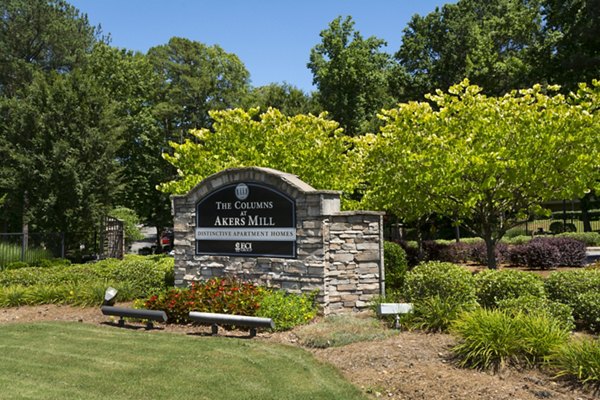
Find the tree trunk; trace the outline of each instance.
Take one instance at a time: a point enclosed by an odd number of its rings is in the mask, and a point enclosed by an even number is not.
[[[164,228],[161,226],[156,226],[156,246],[155,253],[157,254],[161,254],[162,252],[162,246],[161,235]]]
[[[592,231],[591,222],[590,222],[588,210],[589,210],[589,203],[591,195],[591,193],[587,193],[580,201],[581,213],[583,225],[584,232],[590,232]]]
[[[496,247],[496,241],[492,237],[491,233],[486,233],[484,239],[486,245],[487,261],[487,265],[489,269],[497,269],[497,263],[495,251]]]

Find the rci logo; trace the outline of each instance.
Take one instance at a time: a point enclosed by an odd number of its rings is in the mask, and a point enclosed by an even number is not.
[[[246,199],[249,195],[249,188],[246,184],[242,183],[241,183],[236,186],[235,190],[235,194],[238,199],[242,201]]]
[[[235,245],[235,251],[238,252],[251,252],[252,250],[252,243],[250,242],[236,242]]]

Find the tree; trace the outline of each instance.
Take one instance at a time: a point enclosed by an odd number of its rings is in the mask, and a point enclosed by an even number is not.
[[[80,63],[96,41],[100,33],[98,29],[90,26],[87,17],[63,0],[3,0],[0,4],[0,94],[10,96],[24,84],[31,82],[36,70],[65,72],[71,70]]]
[[[115,157],[121,142],[119,124],[114,112],[114,104],[104,91],[97,86],[95,81],[79,71],[66,74],[36,72],[31,84],[19,90],[13,98],[0,97],[0,137],[4,137],[4,145],[0,147],[0,156],[7,171],[0,181],[0,192],[6,196],[1,215],[6,225],[16,230],[22,220],[24,230],[30,228],[50,232],[84,232],[94,230],[110,206],[120,189],[120,168]]]
[[[311,113],[317,115],[322,111],[312,96],[306,94],[301,90],[292,85],[286,83],[282,84],[273,83],[268,85],[252,88],[244,99],[242,105],[244,109],[254,108],[258,107],[264,111],[271,107],[279,109],[283,114],[291,116],[299,114],[306,114]]]
[[[448,87],[461,81],[466,77],[473,83],[485,87],[486,93],[500,95],[514,89],[531,86],[535,78],[536,58],[542,38],[542,18],[540,0],[496,0],[483,2],[475,0],[461,0],[454,4],[447,4],[424,17],[415,15],[404,30],[402,44],[395,57],[398,62],[395,73],[394,91],[397,97],[407,100],[420,100],[424,94],[432,92],[437,88]]]
[[[546,23],[544,27],[544,45],[540,62],[540,75],[551,83],[560,84],[567,90],[576,90],[579,82],[589,82],[600,77],[600,0],[544,0],[543,10]]]
[[[151,63],[162,78],[162,86],[161,101],[156,105],[155,113],[164,126],[165,133],[171,138],[178,138],[180,143],[188,130],[210,127],[211,123],[208,111],[226,109],[238,105],[247,91],[249,74],[243,64],[236,55],[226,52],[219,46],[207,46],[201,43],[175,37],[170,39],[168,44],[151,48],[147,55]]]
[[[174,155],[165,155],[166,159],[178,169],[179,179],[164,184],[161,189],[169,193],[186,193],[203,179],[226,168],[255,166],[272,168],[298,175],[303,180],[317,188],[342,190],[347,195],[353,193],[357,183],[358,174],[351,166],[356,165],[355,158],[351,151],[353,141],[342,134],[337,123],[326,119],[322,116],[304,115],[286,116],[276,109],[270,109],[260,115],[257,109],[249,110],[235,109],[224,111],[214,111],[210,113],[214,121],[213,130],[202,129],[189,132],[194,136],[194,140],[186,140],[184,144],[171,143],[174,149]]]
[[[418,218],[421,213],[436,212],[449,217],[459,217],[466,228],[486,241],[489,268],[496,268],[495,247],[506,231],[533,211],[539,210],[542,203],[557,198],[580,197],[596,185],[599,173],[600,147],[594,137],[600,122],[598,113],[592,114],[589,109],[599,100],[600,83],[596,81],[592,89],[583,85],[577,95],[568,98],[560,94],[545,94],[539,84],[528,90],[514,91],[502,97],[489,97],[481,93],[482,89],[465,81],[451,88],[447,94],[441,91],[426,97],[434,104],[411,102],[383,112],[384,125],[379,136],[366,138],[369,150],[365,179],[370,185],[364,199],[365,203],[410,219]]]
[[[390,56],[379,49],[385,45],[384,41],[375,37],[364,39],[359,32],[354,30],[354,23],[350,16],[343,20],[339,16],[329,24],[329,28],[321,32],[322,41],[311,50],[309,66],[313,74],[313,82],[318,88],[317,98],[323,108],[329,112],[334,120],[338,121],[348,135],[356,135],[369,129],[371,121],[376,118],[376,113],[384,106],[389,106],[393,99],[388,94],[388,83],[390,63]]]
[[[161,155],[169,150],[168,139],[155,115],[155,108],[159,98],[159,90],[162,77],[157,74],[145,55],[117,49],[102,43],[97,43],[85,66],[85,73],[94,78],[111,99],[116,102],[115,112],[122,128],[123,141],[117,153],[117,159],[123,170],[122,177],[124,187],[118,198],[113,199],[113,204],[120,204],[135,211],[145,224],[156,227],[157,232],[162,232],[164,228],[172,225],[171,208],[169,197],[157,189],[158,185],[175,177],[176,171]],[[160,238],[157,238],[157,246],[160,247]]]

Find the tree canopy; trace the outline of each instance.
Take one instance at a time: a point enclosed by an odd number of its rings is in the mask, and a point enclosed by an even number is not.
[[[162,122],[170,137],[183,137],[188,130],[210,127],[209,111],[230,108],[238,105],[248,89],[249,74],[244,65],[235,54],[227,53],[219,46],[210,46],[183,38],[174,37],[169,40],[168,44],[154,47],[149,50],[147,55],[152,65],[163,79],[162,86],[161,100],[156,107],[156,113]]]
[[[431,92],[438,88],[447,88],[465,78],[483,87],[489,94],[503,94],[513,89],[531,86],[535,58],[540,45],[542,26],[540,1],[508,0],[495,0],[483,2],[475,0],[461,0],[454,4],[447,4],[426,16],[414,15],[404,30],[402,44],[395,56],[403,73],[397,77],[404,80],[400,84],[406,92],[404,99],[420,99],[423,94]]]
[[[239,109],[223,111],[214,111],[210,113],[214,121],[212,129],[203,129],[190,131],[195,138],[186,140],[183,144],[171,143],[174,149],[173,155],[165,155],[166,159],[177,168],[179,179],[164,184],[161,189],[170,193],[186,193],[203,179],[226,168],[255,166],[272,168],[298,175],[304,181],[319,189],[335,189],[344,191],[348,201],[356,186],[358,176],[351,152],[352,140],[344,135],[336,122],[325,119],[324,116],[303,115],[287,116],[274,108],[260,114],[257,109],[246,111]]]
[[[90,26],[87,16],[83,15],[75,8],[63,0],[3,0],[0,4],[0,94],[11,95],[22,85],[31,81],[36,70],[65,72],[71,70],[82,61],[100,34],[99,29]]]
[[[305,94],[303,91],[292,85],[286,83],[282,84],[273,83],[271,84],[250,89],[248,93],[243,99],[242,104],[244,109],[256,108],[257,107],[264,111],[270,108],[276,108],[286,115],[308,114],[311,113],[317,115],[323,110],[319,106],[313,96]]]
[[[481,88],[465,81],[446,92],[439,91],[426,97],[432,102],[415,102],[400,104],[397,108],[382,111],[383,125],[380,136],[367,136],[364,141],[368,148],[365,181],[370,183],[363,202],[379,209],[390,211],[411,221],[430,211],[457,217],[471,232],[484,239],[488,247],[489,267],[495,267],[494,248],[505,232],[545,202],[553,199],[580,197],[597,184],[600,171],[600,149],[595,138],[600,125],[600,114],[590,112],[600,92],[600,84],[596,81],[593,87],[582,86],[577,95],[568,98],[561,94],[545,94],[542,86],[537,85],[530,89],[515,91],[500,97],[490,97],[481,93]]]
[[[37,73],[30,85],[18,91],[18,97],[0,99],[0,131],[5,143],[0,149],[4,172],[0,184],[0,188],[6,195],[2,218],[7,226],[20,227],[22,223],[42,231],[83,232],[94,228],[120,190],[120,168],[116,157],[121,141],[120,128],[115,116],[115,103],[99,88],[94,80],[78,72],[64,75],[54,72],[49,74]]]
[[[325,110],[329,112],[334,120],[338,121],[347,134],[354,135],[365,132],[376,115],[379,109],[391,103],[392,99],[389,94],[388,87],[389,69],[391,65],[389,55],[381,50],[386,42],[375,37],[363,38],[360,32],[354,30],[354,22],[350,16],[343,20],[339,16],[329,24],[329,28],[321,32],[322,41],[311,50],[308,66],[313,74],[313,82],[318,88],[317,99]]]

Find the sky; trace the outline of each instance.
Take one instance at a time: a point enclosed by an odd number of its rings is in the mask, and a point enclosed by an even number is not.
[[[375,36],[387,42],[386,52],[393,54],[399,49],[403,30],[414,14],[426,15],[444,4],[452,1],[432,0],[206,0],[67,0],[74,6],[87,15],[92,26],[101,25],[104,34],[110,34],[112,46],[146,53],[149,48],[167,43],[171,37],[178,36],[210,45],[220,45],[226,52],[237,54],[250,74],[251,84],[256,87],[272,83],[288,83],[308,92],[315,90],[312,81],[312,73],[307,67],[311,49],[320,42],[320,34],[334,18],[351,16],[355,22],[355,27],[364,37]]]

